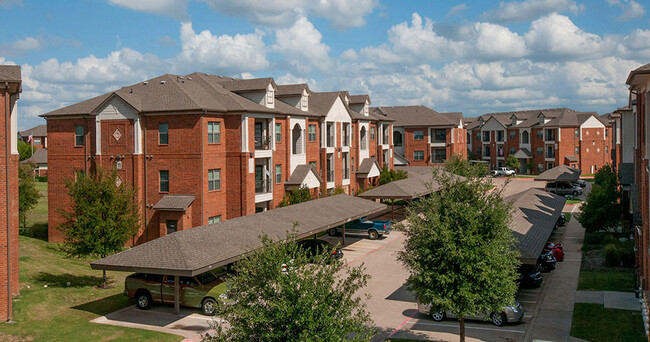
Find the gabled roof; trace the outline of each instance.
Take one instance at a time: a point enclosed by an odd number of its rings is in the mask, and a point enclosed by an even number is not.
[[[21,82],[22,78],[21,77],[21,66],[17,65],[0,65],[0,82]]]
[[[165,195],[152,207],[156,210],[165,211],[186,211],[195,199],[195,196],[191,195]]]
[[[381,169],[376,159],[373,157],[370,158],[364,158],[360,164],[358,169],[354,172],[358,175],[369,174],[372,169],[373,165],[377,167],[380,171]]]
[[[47,149],[41,148],[43,149],[38,149],[33,153],[31,157],[25,160],[21,161],[21,163],[28,163],[43,164],[47,164]]]
[[[649,74],[650,74],[650,63],[649,63],[631,71],[626,81],[626,85],[631,85],[634,77],[638,75]]]
[[[268,77],[266,78],[244,79],[239,79],[225,80],[222,84],[224,88],[230,91],[236,92],[259,91],[267,91],[269,84],[273,85],[275,91],[277,87],[272,77]]]
[[[372,112],[376,111],[385,115],[389,118],[395,119],[394,126],[398,127],[415,126],[428,126],[441,127],[460,126],[462,118],[462,113],[441,113],[422,105],[418,106],[391,106],[373,107],[369,110]]]
[[[277,85],[277,90],[275,94],[276,97],[295,96],[301,96],[305,89],[309,95],[311,92],[307,84],[302,84]]]
[[[27,137],[31,134],[33,136],[47,136],[47,125],[43,124],[44,125],[39,125],[31,128],[24,131],[19,132],[20,136],[23,137]]]
[[[532,158],[533,156],[533,155],[528,149],[524,148],[520,148],[519,151],[518,149],[514,155],[516,158],[521,159]]]
[[[344,105],[349,115],[352,117],[352,114],[348,107],[343,100],[343,96],[341,91],[336,91],[332,92],[312,92],[309,102],[309,110],[323,117],[327,116],[330,110],[336,101],[337,98],[340,98]]]
[[[368,105],[369,104],[371,103],[369,95],[365,94],[361,94],[359,95],[350,95],[349,98],[351,104],[364,103],[367,101]]]
[[[399,153],[395,151],[394,152],[394,165],[397,166],[405,166],[409,164],[409,161],[403,156]]]
[[[577,169],[564,165],[560,165],[543,172],[534,179],[536,181],[576,181],[580,178],[581,170]]]
[[[578,158],[574,155],[569,155],[571,156],[565,156],[565,159],[570,162],[578,162]]]
[[[316,170],[313,165],[309,164],[303,164],[301,165],[297,165],[292,173],[290,177],[285,183],[285,185],[294,185],[301,186],[304,182],[309,173],[312,172],[319,182],[323,183],[323,180]]]

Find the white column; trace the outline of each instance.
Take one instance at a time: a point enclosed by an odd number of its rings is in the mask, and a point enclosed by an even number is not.
[[[139,155],[143,153],[142,132],[141,121],[140,117],[135,117],[134,120],[134,154]]]
[[[248,139],[248,117],[246,114],[242,114],[241,129],[241,152],[245,152],[243,153],[249,152]]]
[[[18,95],[11,95],[10,98],[11,106],[10,119],[11,151],[11,155],[18,155],[17,144],[17,105]]]
[[[95,118],[95,133],[96,143],[95,141],[96,149],[96,155],[101,155],[101,122],[100,115],[96,115]],[[134,132],[134,135],[138,134]]]

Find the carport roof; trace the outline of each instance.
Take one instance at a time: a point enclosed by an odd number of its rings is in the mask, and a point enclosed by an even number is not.
[[[543,172],[533,180],[538,181],[576,181],[580,178],[581,170],[577,169],[564,165],[560,165],[550,169]]]
[[[439,190],[441,186],[435,179],[433,175],[434,167],[429,167],[408,166],[396,168],[396,169],[408,171],[408,178],[388,183],[366,191],[357,196],[370,199],[397,199],[410,200],[427,195]]]
[[[562,211],[566,201],[564,197],[548,193],[540,189],[533,188],[505,198],[504,201],[512,203],[514,210],[510,224],[510,228],[517,239],[516,245],[520,253],[520,260],[525,264],[535,264],[539,256],[552,232],[556,222]]]
[[[247,216],[235,218],[218,223],[202,226],[176,232],[142,244],[121,252],[91,263],[91,268],[96,269],[187,276],[192,276],[230,263],[237,260],[251,251],[261,247],[260,235],[265,234],[274,241],[282,240],[295,226],[297,238],[303,238],[361,217],[373,214],[387,209],[386,205],[342,194],[297,204]]]

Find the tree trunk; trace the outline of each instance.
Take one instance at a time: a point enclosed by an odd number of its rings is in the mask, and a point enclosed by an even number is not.
[[[460,316],[462,317],[459,317],[460,331],[460,342],[465,342],[465,334],[464,317]]]
[[[104,268],[103,273],[103,277],[102,288],[106,288],[107,286],[107,280],[106,271]]]

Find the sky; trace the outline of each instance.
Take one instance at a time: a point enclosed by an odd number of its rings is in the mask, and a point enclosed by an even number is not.
[[[525,0],[521,1],[371,0],[70,0],[63,1],[0,0],[0,64],[22,64],[23,90],[19,104],[19,129],[23,130],[46,122],[37,115],[167,73],[180,75],[202,72],[241,78],[273,77],[278,84],[307,82],[313,91],[347,90],[352,94],[369,94],[373,106],[424,105],[441,112],[462,112],[467,118],[491,112],[564,107],[604,114],[627,104],[628,96],[625,80],[630,71],[650,61],[650,4],[644,0]]]

